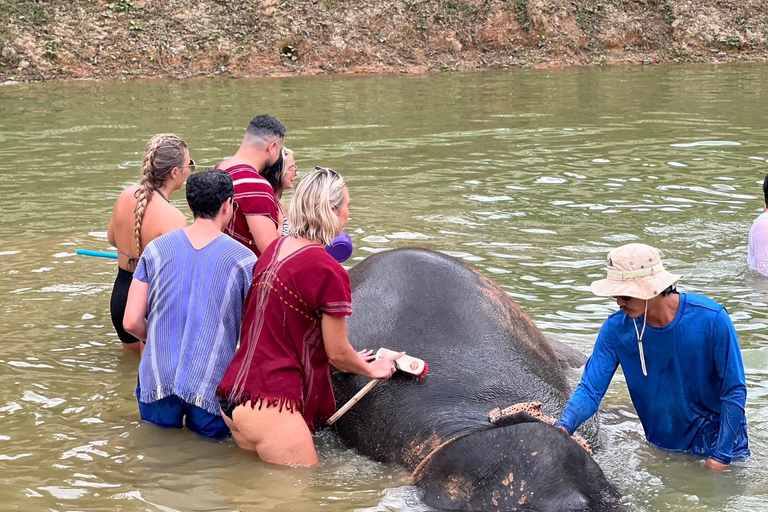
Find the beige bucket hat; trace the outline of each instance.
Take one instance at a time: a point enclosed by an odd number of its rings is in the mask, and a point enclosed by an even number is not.
[[[646,244],[633,243],[624,245],[610,251],[608,255],[607,278],[595,281],[591,285],[592,292],[598,296],[628,296],[644,300],[650,299],[657,296],[664,290],[679,280],[681,276],[673,274],[664,269],[658,250]]]

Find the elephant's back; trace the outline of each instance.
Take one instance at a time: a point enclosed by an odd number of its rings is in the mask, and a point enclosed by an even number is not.
[[[440,365],[456,367],[455,361],[463,361],[451,376],[472,380],[480,389],[500,380],[509,385],[516,375],[508,375],[511,364],[520,372],[534,374],[549,385],[565,393],[569,390],[555,354],[544,336],[520,307],[497,285],[481,274],[456,259],[438,252],[420,249],[399,249],[374,254],[350,270],[353,292],[354,313],[350,319],[350,339],[356,347],[361,339],[372,340],[394,350],[405,350],[412,356],[422,358],[436,371]]]
[[[454,258],[432,251],[416,249],[399,249],[373,255],[350,270],[353,292],[353,313],[348,322],[350,341],[356,349],[385,347],[406,352],[427,362],[430,371],[422,382],[400,372],[391,381],[380,384],[339,421],[337,428],[342,438],[365,454],[382,461],[400,463],[411,469],[436,446],[461,433],[489,425],[487,418],[491,409],[537,399],[545,403],[544,412],[559,416],[570,392],[565,376],[545,338],[525,313],[494,283]],[[347,401],[368,380],[354,375],[334,375],[337,406]],[[405,447],[404,451],[392,450],[394,446]]]

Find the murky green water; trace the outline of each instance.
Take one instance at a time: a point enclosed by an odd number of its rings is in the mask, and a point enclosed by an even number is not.
[[[741,338],[749,388],[747,412],[753,457],[722,475],[708,474],[694,458],[657,451],[645,443],[623,382],[617,377],[603,404],[608,446],[596,457],[632,510],[759,510],[768,508],[768,280],[746,271],[747,232],[762,206],[761,182],[768,170],[768,67],[729,66],[646,69],[598,69],[451,75],[46,84],[0,88],[0,384],[0,502],[3,510],[324,510],[424,511],[415,489],[403,486],[404,471],[376,464],[344,450],[330,434],[318,438],[322,467],[315,472],[278,469],[256,462],[230,444],[207,443],[186,432],[167,432],[139,422],[134,397],[136,358],[122,354],[109,320],[108,300],[116,268],[112,261],[74,256],[75,248],[109,250],[105,230],[113,201],[124,185],[137,181],[143,144],[156,132],[176,132],[189,143],[194,159],[210,164],[235,151],[249,118],[264,111],[279,117],[289,128],[288,142],[303,169],[319,164],[334,167],[348,178],[353,205],[350,226],[358,260],[377,250],[412,245],[443,250],[482,270],[509,291],[546,333],[588,353],[599,326],[615,305],[590,294],[588,284],[601,275],[608,248],[637,240],[660,247],[669,267],[685,275],[680,289],[705,293],[727,306]],[[184,209],[182,193],[173,198]]]

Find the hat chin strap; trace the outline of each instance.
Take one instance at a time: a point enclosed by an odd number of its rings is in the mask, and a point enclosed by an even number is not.
[[[648,299],[645,302],[645,310],[642,331],[639,331],[637,326],[636,319],[633,318],[633,323],[636,331],[638,342],[639,352],[641,363],[642,371],[644,376],[648,376],[647,371],[644,355],[642,340],[646,327],[647,321]]]

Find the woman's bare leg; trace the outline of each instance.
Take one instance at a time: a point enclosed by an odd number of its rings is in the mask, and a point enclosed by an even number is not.
[[[272,407],[252,408],[248,402],[235,408],[233,412],[234,421],[225,420],[230,427],[235,441],[241,448],[256,452],[263,461],[275,464],[286,465],[314,466],[318,464],[318,460],[311,434],[300,412],[292,412],[284,408],[280,412],[278,407]]]

